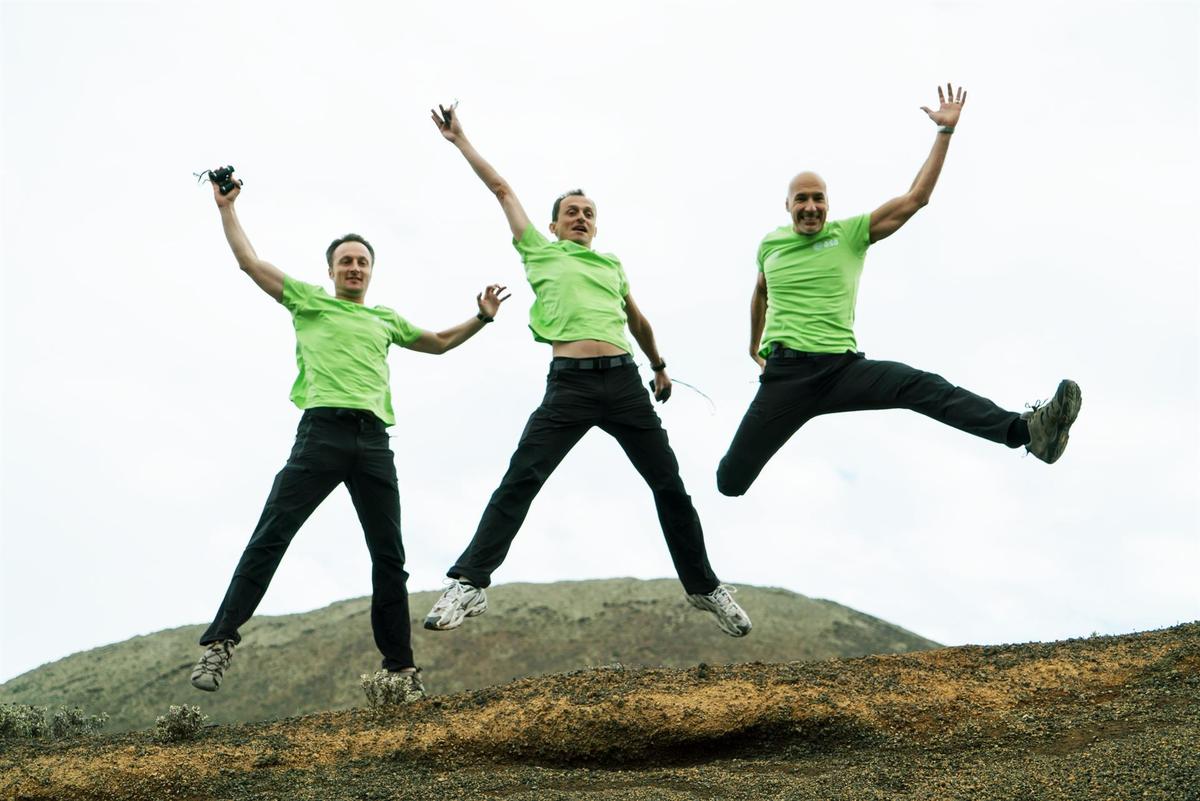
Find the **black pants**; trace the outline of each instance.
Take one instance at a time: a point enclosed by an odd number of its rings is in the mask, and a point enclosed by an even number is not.
[[[758,390],[717,472],[718,490],[732,497],[744,494],[769,460],[805,422],[819,415],[840,412],[900,408],[916,411],[960,430],[1015,448],[1026,441],[1016,429],[1019,414],[1001,409],[991,401],[953,385],[940,376],[895,362],[867,360],[862,353],[849,352],[840,354],[797,354],[797,358],[769,357]]]
[[[678,576],[687,593],[709,593],[720,584],[709,564],[699,518],[680,478],[678,463],[647,392],[631,359],[624,357],[626,363],[605,369],[577,369],[579,365],[604,363],[610,360],[560,359],[553,360],[543,401],[529,419],[505,476],[489,501],[473,539],[447,575],[466,580],[479,587],[488,587],[492,574],[504,560],[535,496],[560,462],[589,429],[596,425],[615,438],[652,491],[661,527]]]
[[[372,594],[371,621],[376,644],[383,655],[382,666],[390,671],[414,666],[403,546],[401,539],[399,494],[394,459],[384,424],[369,412],[347,409],[318,408],[306,410],[299,424],[295,443],[287,463],[276,478],[261,517],[236,568],[232,580],[214,620],[199,641],[203,645],[219,640],[241,641],[237,630],[253,615],[291,540],[308,517],[338,484],[345,482],[366,537],[372,563]]]

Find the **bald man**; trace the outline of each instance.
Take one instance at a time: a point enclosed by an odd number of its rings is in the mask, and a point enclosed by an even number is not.
[[[1068,443],[1068,432],[1081,407],[1081,391],[1075,382],[1063,379],[1051,400],[1024,413],[1008,411],[935,375],[895,362],[869,360],[858,350],[853,328],[858,285],[868,246],[893,234],[930,200],[967,95],[948,84],[945,93],[938,87],[939,109],[921,108],[938,127],[932,149],[908,192],[887,202],[871,213],[827,223],[828,195],[825,182],[814,172],[801,172],[790,181],[786,203],[792,222],[768,234],[759,246],[757,283],[752,297],[750,355],[761,368],[760,387],[717,471],[718,488],[724,495],[744,495],[769,460],[803,424],[817,415],[860,410],[900,408],[916,411],[948,425],[1011,448],[1023,447],[1047,464],[1057,461]]]

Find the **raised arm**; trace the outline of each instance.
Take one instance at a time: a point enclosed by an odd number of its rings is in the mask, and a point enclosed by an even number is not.
[[[952,134],[957,123],[968,93],[960,86],[956,92],[948,83],[945,94],[938,86],[939,108],[936,112],[926,107],[920,107],[939,127],[930,154],[922,166],[908,192],[885,203],[870,215],[869,240],[872,244],[889,236],[900,228],[922,207],[928,203],[941,171]]]
[[[444,138],[456,146],[478,176],[499,201],[510,227],[513,237],[519,240],[530,225],[530,221],[520,202],[509,185],[487,161],[477,152],[464,133],[459,116],[455,107],[445,108],[439,104],[438,111],[431,110],[431,117]]]
[[[758,351],[760,346],[766,317],[768,291],[764,272],[758,272],[751,303],[751,337],[749,351],[752,358],[761,369],[765,369],[765,361]]]
[[[670,398],[672,383],[666,372],[666,365],[657,349],[654,334],[650,323],[641,312],[630,293],[624,296],[625,309],[630,332],[649,361],[654,374],[654,398],[664,403]]]
[[[242,228],[235,211],[234,204],[240,192],[240,181],[227,195],[221,195],[217,184],[213,182],[213,189],[215,202],[219,209],[225,236],[241,269],[248,274],[259,287],[278,302],[282,300],[284,274],[274,265],[259,258]]]
[[[488,323],[493,321],[501,305],[510,295],[501,295],[507,287],[493,284],[477,295],[478,313],[475,317],[443,331],[435,333],[424,331],[419,338],[408,345],[407,349],[431,354],[440,355],[458,346],[476,334]]]

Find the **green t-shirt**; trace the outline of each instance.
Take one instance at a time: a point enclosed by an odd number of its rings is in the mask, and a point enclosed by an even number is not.
[[[765,274],[768,293],[766,319],[759,354],[766,357],[774,341],[794,350],[823,353],[838,353],[858,350],[853,329],[858,286],[869,241],[870,214],[827,223],[819,233],[812,235],[796,234],[791,225],[781,227],[765,236],[758,249],[758,269]]]
[[[329,407],[363,409],[371,412],[387,425],[394,424],[387,359],[390,344],[405,346],[419,338],[422,332],[391,309],[381,306],[370,307],[329,296],[323,288],[285,277],[281,302],[291,312],[296,333],[296,359],[299,372],[289,397],[300,408]]]
[[[550,343],[592,339],[609,343],[628,352],[632,350],[625,336],[626,316],[624,298],[629,292],[629,285],[620,262],[614,255],[599,253],[569,240],[550,242],[531,224],[514,244],[524,263],[527,278],[536,297],[530,309],[529,326],[536,341]]]

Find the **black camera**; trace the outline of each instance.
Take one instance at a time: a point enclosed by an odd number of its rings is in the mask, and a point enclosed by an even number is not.
[[[236,187],[240,186],[242,182],[233,179],[234,166],[230,165],[207,171],[210,181],[218,185],[219,190],[222,195],[226,195]]]

